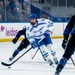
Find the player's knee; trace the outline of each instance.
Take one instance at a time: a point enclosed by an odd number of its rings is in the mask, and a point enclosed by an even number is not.
[[[68,52],[63,55],[63,57],[67,59],[68,61],[71,57],[71,55],[75,52],[70,51],[72,52]]]

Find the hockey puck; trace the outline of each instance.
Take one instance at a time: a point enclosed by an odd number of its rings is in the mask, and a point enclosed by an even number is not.
[[[12,67],[9,66],[8,68],[10,69]]]

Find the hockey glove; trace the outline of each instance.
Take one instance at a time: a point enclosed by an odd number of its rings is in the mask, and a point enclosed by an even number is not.
[[[67,42],[68,40],[63,39],[62,46],[62,47],[64,50],[67,44]]]
[[[64,38],[62,43],[62,47],[64,50],[66,46],[68,41],[69,34],[64,34]]]
[[[15,45],[18,39],[16,36],[12,41]]]
[[[38,43],[35,41],[34,40],[31,44],[31,45],[33,49],[37,47],[38,47]]]

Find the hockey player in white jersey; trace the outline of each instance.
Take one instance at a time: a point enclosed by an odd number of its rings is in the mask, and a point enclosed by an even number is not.
[[[52,50],[52,41],[50,37],[50,32],[52,32],[54,28],[53,25],[52,21],[49,20],[44,18],[38,19],[37,18],[36,14],[31,14],[30,17],[30,24],[26,26],[26,36],[30,42],[31,46],[34,48],[39,47],[40,48],[42,52],[44,57],[46,60],[47,61],[49,62],[50,66],[53,64],[53,62],[49,57],[49,53],[48,55],[47,49],[46,51],[44,47],[46,46],[48,49],[49,50],[50,50],[52,57],[53,55],[54,63],[56,64],[58,64],[58,61],[56,56],[56,52]],[[39,40],[43,38],[44,36],[45,37],[39,44],[38,42]]]

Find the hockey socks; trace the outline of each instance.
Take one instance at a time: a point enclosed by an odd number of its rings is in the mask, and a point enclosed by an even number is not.
[[[12,56],[15,57],[20,51],[19,50],[15,50]]]
[[[19,50],[15,50],[12,56],[12,57],[9,58],[9,61],[12,61],[20,51]]]

